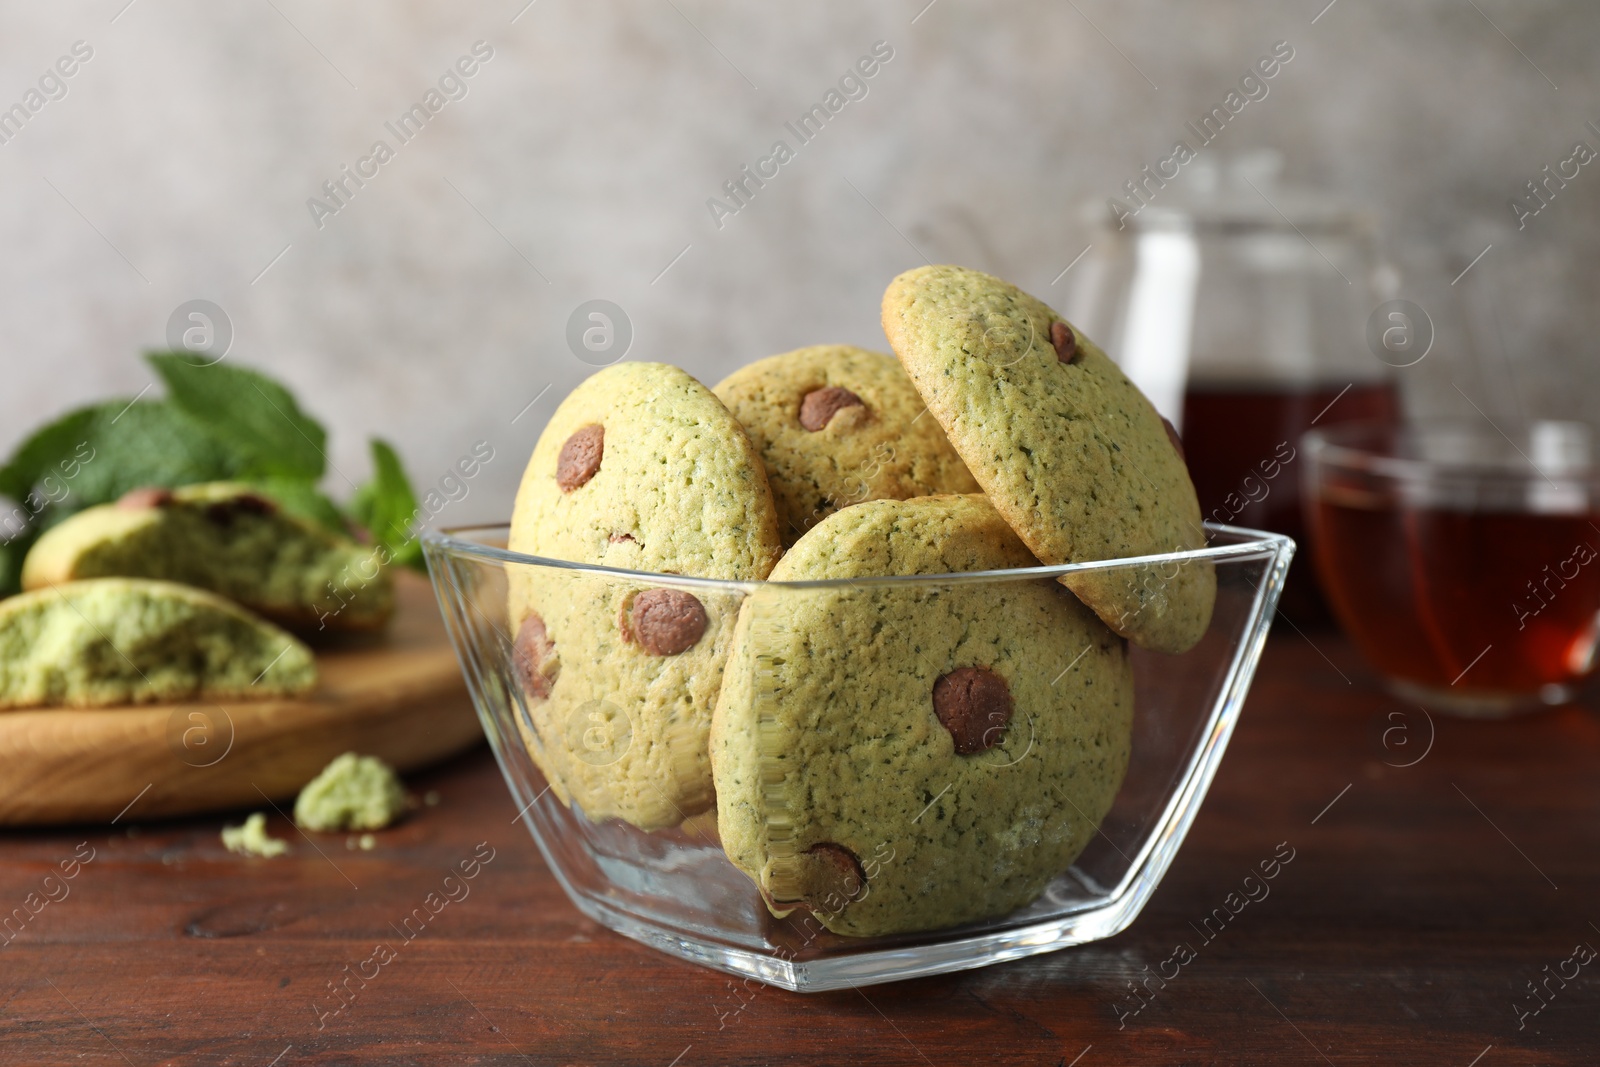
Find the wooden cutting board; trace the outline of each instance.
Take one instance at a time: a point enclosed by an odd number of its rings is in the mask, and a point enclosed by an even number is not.
[[[269,799],[287,811],[299,789],[335,757],[346,751],[378,756],[404,773],[477,745],[483,737],[428,581],[412,572],[397,574],[397,611],[385,634],[347,638],[316,652],[320,676],[316,690],[306,699],[140,706],[91,710],[47,709],[0,712],[0,826],[129,821],[239,808],[267,808]]]

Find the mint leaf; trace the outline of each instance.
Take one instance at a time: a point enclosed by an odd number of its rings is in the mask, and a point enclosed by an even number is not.
[[[148,485],[174,486],[233,477],[242,464],[183,412],[163,402],[137,402],[121,399],[72,411],[30,435],[0,471],[0,493],[12,501],[0,515],[0,597],[17,592],[22,558],[39,532],[84,507],[113,501],[129,490]]]
[[[128,490],[147,485],[173,486],[232,477],[242,464],[187,415],[163,402],[135,402],[124,399],[74,410],[37,431],[24,442],[0,472],[0,492],[16,504],[0,518],[0,537],[14,532],[20,522],[49,525],[82,508],[114,500]]]
[[[0,467],[0,497],[9,498],[0,508],[0,598],[19,592],[23,560],[43,527],[71,496],[73,479],[82,472],[82,458],[94,455],[88,441],[99,407],[84,407],[68,413],[34,432],[19,446],[4,467]]]
[[[164,401],[118,402],[99,406],[85,436],[88,449],[77,475],[66,481],[67,495],[58,504],[65,513],[114,500],[128,491],[143,486],[176,486],[235,478],[241,474],[246,461],[181,410]]]
[[[88,429],[99,409],[98,405],[77,409],[38,429],[19,446],[5,466],[0,469],[0,494],[21,504],[28,493],[45,474],[55,469],[57,463],[71,456],[80,443],[87,439]]]
[[[389,444],[378,438],[372,438],[370,444],[373,466],[373,478],[357,490],[349,506],[357,520],[367,528],[375,542],[384,546],[395,562],[420,570],[425,570],[419,543],[410,530],[419,512],[415,494],[398,455]]]
[[[229,364],[193,365],[178,353],[151,353],[146,356],[167,385],[170,402],[195,420],[245,462],[240,473],[248,477],[288,477],[317,482],[325,471],[326,432],[318,422],[301,411],[288,389],[257,372]]]

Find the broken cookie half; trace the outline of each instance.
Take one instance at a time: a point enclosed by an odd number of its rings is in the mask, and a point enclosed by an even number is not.
[[[152,487],[133,490],[116,503],[87,508],[45,532],[26,556],[21,580],[25,589],[40,589],[79,579],[115,577],[146,578],[177,582],[218,593],[282,625],[305,632],[372,630],[382,626],[393,610],[394,592],[381,548],[357,542],[288,512],[249,486],[227,482],[198,484],[170,490]]]

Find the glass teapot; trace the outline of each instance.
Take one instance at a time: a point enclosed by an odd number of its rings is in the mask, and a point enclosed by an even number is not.
[[[1095,232],[1068,294],[1068,316],[1104,347],[1180,432],[1205,519],[1262,528],[1303,539],[1299,439],[1307,429],[1353,420],[1396,421],[1400,407],[1392,367],[1398,364],[1396,346],[1385,339],[1383,360],[1368,349],[1368,319],[1398,285],[1392,269],[1378,265],[1370,220],[1326,194],[1279,185],[1282,156],[1274,150],[1252,150],[1219,160],[1214,154],[1194,159],[1173,179],[1129,183],[1124,196],[1094,207]],[[1291,618],[1326,618],[1306,564],[1297,564],[1282,605]]]

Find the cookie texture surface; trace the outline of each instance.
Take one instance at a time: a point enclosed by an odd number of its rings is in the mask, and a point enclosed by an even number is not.
[[[1037,562],[982,495],[967,495],[862,503],[825,519],[792,548],[771,575],[774,582],[848,578],[855,583],[813,589],[772,587],[749,597],[741,611],[711,736],[721,840],[732,862],[755,880],[775,914],[803,907],[834,933],[868,935],[932,929],[1001,916],[1033,900],[1084,848],[1109,809],[1127,768],[1134,689],[1125,644],[1058,583],[1037,578],[940,584],[873,582],[874,577],[1036,566]]]
[[[141,579],[105,578],[71,582],[0,600],[0,708],[60,705],[90,707],[205,699],[228,700],[299,696],[315,686],[316,669],[310,649],[288,633],[214,594],[176,583]]]
[[[892,282],[882,300],[883,329],[933,416],[1000,513],[1040,560],[1054,565],[1196,549],[1206,543],[1198,503],[1188,472],[1157,411],[1105,353],[1042,302],[988,274],[952,266],[929,266],[906,272]],[[1215,597],[1215,573],[1208,560],[1091,571],[1062,580],[1115,631],[1153,650],[1177,653],[1192,647],[1208,628]]]
[[[135,577],[174,581],[213,591],[279,623],[300,630],[371,630],[382,626],[393,610],[393,583],[377,551],[285,511],[249,486],[233,483],[206,483],[171,489],[136,489],[115,503],[86,508],[45,532],[27,554],[21,578],[25,590],[86,578]]]
[[[979,488],[895,358],[846,345],[817,345],[762,359],[730,374],[713,390],[746,429],[763,459],[773,490],[783,541],[788,545],[835,510],[868,500],[976,492]]]
[[[711,807],[713,797],[706,738],[740,596],[686,582],[640,580],[544,567],[508,567],[513,663],[528,717],[520,723],[532,754],[558,797],[594,821],[617,817],[645,829],[667,828]],[[685,372],[665,364],[621,363],[598,372],[578,387],[557,410],[533,451],[516,499],[508,547],[514,551],[553,559],[668,575],[748,581],[765,578],[781,552],[776,513],[761,460],[738,422],[712,393]]]

